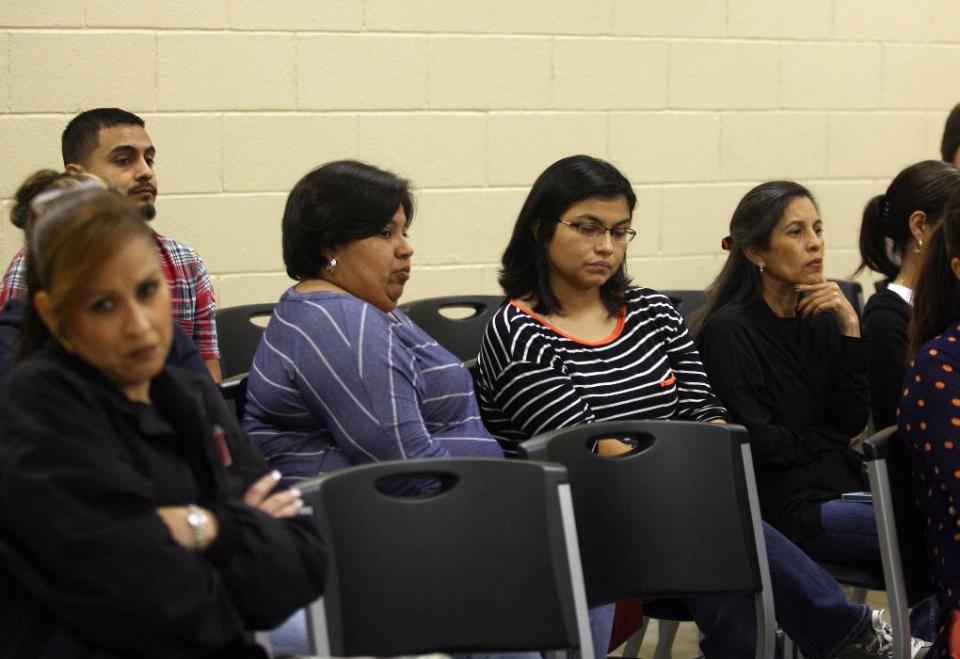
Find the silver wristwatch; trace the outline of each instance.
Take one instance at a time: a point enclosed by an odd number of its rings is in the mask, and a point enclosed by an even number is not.
[[[206,548],[206,540],[209,523],[208,517],[201,508],[193,504],[188,504],[186,520],[192,531],[194,538],[194,550],[201,551]]]

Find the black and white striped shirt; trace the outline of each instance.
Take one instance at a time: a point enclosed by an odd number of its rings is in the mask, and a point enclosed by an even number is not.
[[[504,306],[488,324],[479,356],[478,396],[485,425],[506,448],[541,432],[588,422],[616,419],[683,419],[703,421],[726,417],[726,410],[712,392],[696,348],[680,316],[667,297],[651,289],[634,288],[628,289],[618,324],[610,336],[592,343],[567,335],[515,301]]]

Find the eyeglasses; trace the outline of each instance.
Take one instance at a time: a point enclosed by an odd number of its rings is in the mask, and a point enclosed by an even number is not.
[[[620,245],[628,243],[636,237],[637,231],[627,227],[621,227],[607,228],[600,224],[596,223],[577,223],[561,220],[557,221],[572,228],[581,236],[589,240],[594,241],[599,240],[605,233],[609,233],[611,240],[614,244]]]

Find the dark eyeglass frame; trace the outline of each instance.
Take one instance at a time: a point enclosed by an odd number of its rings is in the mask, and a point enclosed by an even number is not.
[[[556,222],[569,226],[579,234],[583,238],[595,241],[600,239],[601,235],[605,233],[610,235],[611,242],[615,244],[627,244],[633,240],[638,233],[630,227],[618,227],[608,228],[599,223],[593,222],[578,223],[562,220]]]

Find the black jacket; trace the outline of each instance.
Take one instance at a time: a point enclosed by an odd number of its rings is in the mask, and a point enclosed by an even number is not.
[[[850,439],[865,430],[869,414],[867,341],[843,336],[834,315],[822,314],[806,319],[777,317],[762,298],[742,308],[726,307],[717,313],[699,337],[701,355],[714,391],[726,406],[733,422],[743,424],[749,431],[763,517],[795,542],[822,533],[819,510],[821,502],[838,498],[842,492],[866,489],[861,456],[848,447]]]
[[[150,405],[131,402],[93,368],[53,346],[21,363],[7,377],[0,399],[0,532],[3,545],[0,582],[0,657],[231,657],[260,656],[245,639],[245,630],[271,628],[320,595],[325,579],[326,548],[314,519],[277,520],[240,502],[248,486],[268,471],[263,459],[246,439],[210,378],[168,367],[152,381]],[[159,505],[200,504],[215,513],[220,527],[216,540],[202,555],[179,546],[155,511]]]
[[[865,306],[863,314],[863,331],[870,340],[870,376],[873,425],[878,430],[897,423],[896,412],[904,385],[906,370],[907,333],[911,306],[898,295],[890,290],[883,290],[872,295]]]

